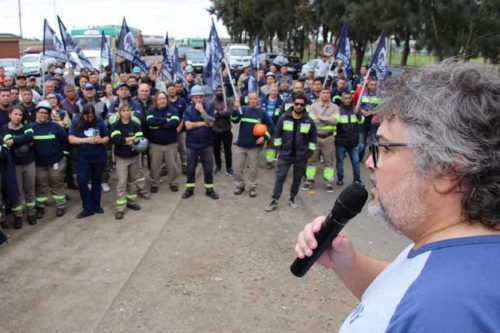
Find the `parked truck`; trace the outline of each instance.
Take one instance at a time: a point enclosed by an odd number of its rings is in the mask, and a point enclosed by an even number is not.
[[[84,54],[92,64],[94,68],[99,68],[101,65],[104,66],[108,65],[108,59],[101,59],[101,35],[103,31],[110,46],[112,54],[115,54],[117,41],[119,37],[121,29],[121,25],[106,25],[104,26],[96,26],[72,30],[71,34],[82,50]],[[129,27],[130,31],[131,31],[142,54],[145,53],[143,36],[141,30],[135,28]],[[126,69],[130,70],[130,64],[121,57],[116,57],[116,68]]]

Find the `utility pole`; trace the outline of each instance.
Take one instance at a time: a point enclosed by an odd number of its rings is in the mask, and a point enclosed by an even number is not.
[[[18,0],[18,5],[19,21],[20,36],[22,39],[23,35],[22,30],[21,11],[21,0]]]

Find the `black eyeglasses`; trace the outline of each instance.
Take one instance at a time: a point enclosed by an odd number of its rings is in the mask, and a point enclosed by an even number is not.
[[[304,107],[305,105],[305,103],[294,103],[295,107],[296,106]]]
[[[377,168],[377,164],[379,157],[379,147],[387,147],[385,148],[392,147],[413,147],[413,145],[409,143],[397,142],[382,142],[374,141],[370,146],[370,150],[373,162],[374,168]]]

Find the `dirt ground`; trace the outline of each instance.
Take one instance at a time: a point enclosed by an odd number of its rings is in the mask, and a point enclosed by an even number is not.
[[[288,181],[277,211],[266,213],[264,209],[270,198],[275,170],[269,170],[261,163],[257,198],[250,198],[247,192],[241,196],[233,196],[233,179],[226,175],[215,176],[215,187],[221,197],[217,202],[204,195],[200,171],[195,196],[184,200],[163,185],[150,201],[141,201],[142,211],[128,212],[123,221],[116,221],[113,216],[114,188],[103,196],[105,214],[79,220],[74,217],[80,209],[78,191],[68,191],[71,198],[67,214],[61,218],[55,218],[52,206],[48,215],[36,226],[25,225],[20,231],[10,231],[11,239],[7,245],[0,248],[0,314],[3,332],[330,332],[336,332],[357,301],[331,272],[316,266],[303,278],[295,278],[288,269],[295,256],[293,250],[298,232],[317,215],[327,213],[342,188],[327,194],[323,189],[323,182],[318,180],[314,190],[309,193],[301,190],[298,209],[294,210],[287,206]],[[391,234],[362,213],[346,227],[357,247],[366,253],[380,258],[393,259],[408,241]],[[347,181],[351,180],[350,169],[347,165]],[[363,176],[367,184],[366,169]]]

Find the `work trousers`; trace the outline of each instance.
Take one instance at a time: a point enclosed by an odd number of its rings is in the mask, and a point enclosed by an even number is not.
[[[248,167],[248,179],[249,189],[255,189],[257,186],[258,164],[262,147],[246,148],[236,146],[235,153],[235,173],[234,178],[236,187],[241,188],[245,188],[245,181],[244,177],[246,170],[247,165]]]
[[[19,217],[23,216],[23,201],[26,206],[26,211],[28,216],[32,216],[36,214],[35,205],[35,192],[36,170],[35,162],[34,161],[28,164],[16,165],[15,167],[16,179],[20,193],[20,197],[18,201],[14,204],[12,209],[14,216]]]
[[[116,204],[116,211],[124,212],[127,204],[134,204],[137,197],[137,181],[139,178],[139,171],[141,163],[141,154],[133,157],[122,157],[116,156],[115,160],[116,162],[115,167],[118,180],[116,187],[116,193],[117,197]]]
[[[183,131],[179,133],[178,134],[177,138],[178,144],[178,151],[180,158],[182,167],[187,165],[187,159],[186,154],[187,156],[186,147],[186,133],[187,132]]]
[[[186,188],[194,188],[196,179],[195,178],[196,172],[196,168],[200,159],[203,167],[204,175],[204,181],[205,189],[213,189],[213,146],[209,146],[202,149],[197,149],[187,148],[187,177]]]
[[[306,171],[306,177],[308,182],[310,183],[314,182],[315,177],[320,156],[322,156],[324,161],[323,177],[325,180],[325,186],[332,186],[334,178],[335,171],[334,170],[334,163],[335,139],[333,135],[326,138],[317,137],[316,149],[311,157],[310,157]]]
[[[66,159],[63,157],[60,161],[48,166],[36,166],[36,179],[35,184],[36,202],[36,206],[42,208],[44,207],[48,199],[49,192],[51,192],[56,204],[56,208],[65,208],[66,202],[66,198],[64,192],[64,187]]]
[[[173,143],[165,145],[151,143],[149,147],[149,156],[151,160],[151,172],[152,186],[159,186],[160,182],[160,177],[162,161],[166,163],[167,171],[168,171],[167,178],[167,183],[171,185],[171,184],[175,184],[174,181],[176,178],[178,173],[178,169],[176,160],[176,156],[178,147],[178,143]]]

